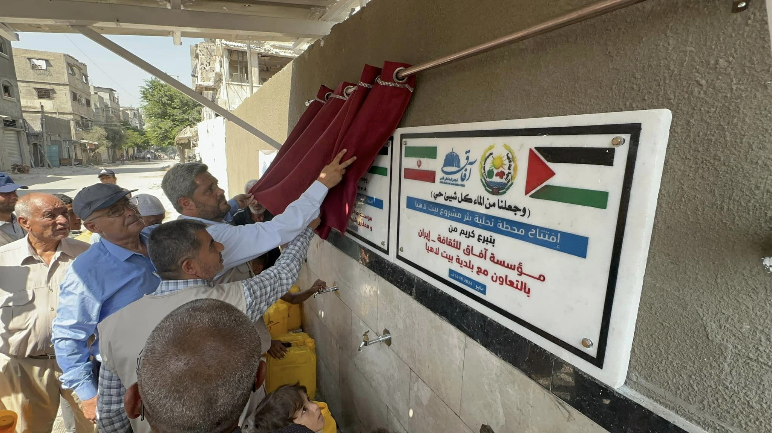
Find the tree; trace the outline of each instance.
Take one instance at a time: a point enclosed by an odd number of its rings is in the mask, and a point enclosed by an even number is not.
[[[150,140],[149,140],[144,131],[138,129],[132,128],[127,128],[124,130],[125,134],[125,147],[132,147],[138,150],[145,150],[151,146]]]
[[[177,90],[155,78],[145,80],[145,85],[140,88],[142,103],[141,108],[147,121],[146,135],[152,145],[160,147],[173,146],[175,137],[183,128],[201,122],[201,109],[197,102]]]

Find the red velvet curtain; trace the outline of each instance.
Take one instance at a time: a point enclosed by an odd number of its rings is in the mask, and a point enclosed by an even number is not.
[[[344,92],[345,88],[353,84],[344,82],[340,84],[328,98],[324,105],[302,133],[285,153],[280,160],[274,160],[271,166],[250,191],[255,198],[273,214],[277,215],[283,212],[287,205],[299,197],[306,188],[300,189],[300,184],[310,184],[314,181],[307,182],[309,174],[304,174],[297,178],[290,178],[291,174],[297,165],[306,160],[306,156],[312,156],[310,152],[320,137],[328,128],[342,107],[345,101]],[[283,184],[283,189],[275,189],[279,184]]]
[[[317,178],[322,169],[342,149],[347,149],[344,160],[357,156],[357,161],[349,167],[343,181],[329,192],[322,207],[322,224],[316,232],[325,239],[333,227],[344,233],[356,196],[356,185],[360,177],[365,174],[377,155],[379,150],[400,122],[412,95],[415,78],[410,77],[402,83],[395,79],[396,71],[410,65],[386,62],[383,69],[366,65],[355,91],[346,97],[346,88],[353,85],[345,82],[340,85],[287,150],[283,146],[272,166],[251,190],[252,195],[274,215],[282,213],[289,204],[300,196]]]
[[[381,74],[354,121],[337,149],[348,149],[344,159],[356,156],[357,160],[349,167],[342,182],[330,190],[322,206],[322,223],[316,231],[325,240],[333,227],[344,234],[356,199],[358,181],[367,171],[385,143],[399,124],[411,99],[415,83],[415,76],[411,76],[400,83],[396,78],[396,72],[411,65],[386,61]]]
[[[312,100],[303,114],[279,150],[276,156],[266,171],[263,178],[290,149],[297,140],[308,127],[325,104],[328,97],[333,91],[325,85],[321,85],[315,99]]]

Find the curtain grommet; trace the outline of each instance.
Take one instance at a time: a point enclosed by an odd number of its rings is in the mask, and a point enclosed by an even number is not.
[[[405,67],[398,67],[400,68],[396,68],[393,75],[394,82],[399,83],[404,83],[407,81],[408,77],[406,77],[403,79],[399,79],[398,76],[399,72],[406,69]]]
[[[332,92],[328,92],[325,96],[325,101],[328,101],[331,96],[334,93]]]

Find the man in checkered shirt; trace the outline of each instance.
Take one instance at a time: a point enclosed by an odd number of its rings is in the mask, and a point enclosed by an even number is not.
[[[287,292],[297,279],[299,271],[306,257],[313,230],[320,223],[318,218],[288,245],[272,268],[246,280],[215,285],[211,282],[223,270],[222,257],[223,246],[214,240],[207,230],[207,225],[199,221],[182,219],[162,224],[151,233],[149,240],[149,256],[162,281],[156,292],[145,296],[107,318],[99,324],[100,350],[103,360],[98,382],[98,423],[100,432],[121,432],[150,433],[150,427],[143,417],[129,419],[123,405],[125,392],[136,392],[138,358],[147,338],[161,320],[178,307],[196,299],[210,298],[228,302],[240,309],[254,322],[261,320],[266,309]]]

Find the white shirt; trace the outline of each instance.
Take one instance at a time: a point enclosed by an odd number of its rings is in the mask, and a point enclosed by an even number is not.
[[[255,258],[279,246],[290,242],[302,232],[320,213],[319,209],[328,191],[327,187],[316,180],[300,197],[289,205],[282,214],[274,216],[271,221],[240,226],[234,226],[224,222],[217,223],[199,218],[180,215],[180,218],[200,221],[208,225],[207,230],[213,238],[224,246],[223,257],[224,270],[218,276],[232,268]]]

